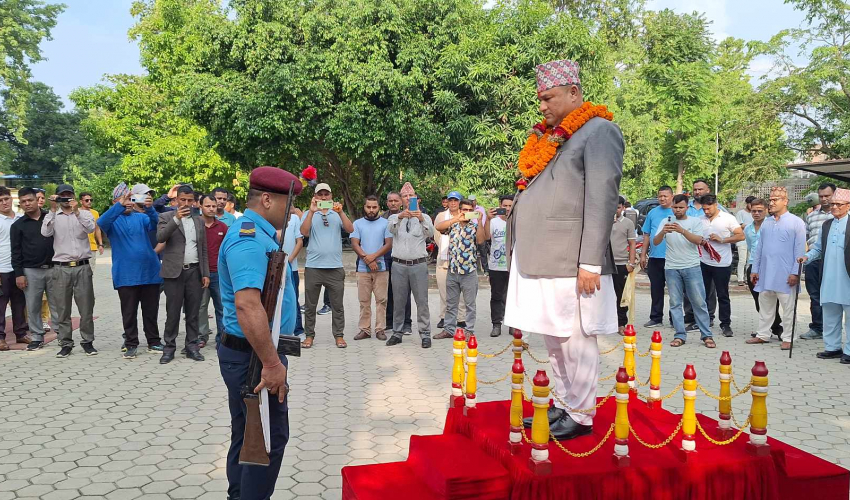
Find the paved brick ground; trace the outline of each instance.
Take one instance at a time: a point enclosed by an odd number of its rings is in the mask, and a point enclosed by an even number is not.
[[[223,499],[226,486],[224,460],[229,439],[225,393],[214,352],[205,348],[206,362],[198,363],[181,358],[164,367],[158,364],[158,355],[140,354],[136,360],[120,359],[121,329],[117,295],[111,288],[108,259],[102,259],[96,270],[97,357],[85,357],[78,348],[68,360],[55,359],[56,343],[37,353],[13,352],[0,354],[0,423],[0,500],[17,498],[70,499]],[[389,349],[377,340],[352,341],[357,321],[356,287],[349,286],[345,296],[348,350],[332,348],[329,316],[319,317],[317,344],[300,359],[291,360],[290,439],[274,499],[340,498],[340,468],[345,465],[402,460],[407,456],[409,435],[439,433],[444,421],[451,362],[450,341],[435,341],[432,350],[421,350],[415,337],[406,337],[402,345]],[[769,433],[826,459],[850,468],[850,397],[843,389],[850,367],[814,358],[822,343],[798,341],[792,361],[776,342],[768,346],[744,345],[757,320],[749,296],[733,297],[735,338],[717,338],[718,350],[708,350],[695,341],[675,350],[665,344],[663,363],[663,392],[679,383],[685,363],[694,363],[701,381],[714,392],[718,392],[717,371],[721,349],[731,350],[738,383],[746,383],[753,360],[764,359],[770,371]],[[480,312],[480,352],[491,353],[506,347],[509,337],[489,338],[489,291],[483,289],[478,301]],[[493,380],[507,373],[510,363],[507,355],[480,363],[480,379]],[[483,401],[508,398],[507,382],[482,388],[479,398]],[[622,360],[620,353],[604,356],[601,374],[611,374]],[[649,298],[644,291],[638,292],[638,322],[646,320]],[[697,410],[716,415],[715,403],[699,393]],[[748,396],[734,401],[735,414],[742,422],[749,408]],[[803,332],[808,322],[808,302],[801,297],[799,317]],[[645,379],[649,371],[649,358],[638,358],[638,374]],[[639,350],[647,351],[650,333],[639,329]],[[531,338],[532,350],[541,358],[544,354],[540,339]],[[667,406],[681,412],[681,397],[669,399]],[[433,312],[439,307],[439,297],[433,290],[429,301]],[[609,392],[611,382],[603,382],[599,387],[600,396]],[[610,347],[617,338],[604,338],[599,344]],[[668,341],[673,333],[667,327],[662,332]],[[529,371],[537,365],[526,358]]]

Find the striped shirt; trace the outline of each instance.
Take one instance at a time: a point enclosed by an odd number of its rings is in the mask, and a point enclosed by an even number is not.
[[[808,235],[807,242],[808,247],[811,248],[818,239],[821,228],[825,221],[833,218],[830,212],[826,212],[821,209],[814,210],[806,216],[807,232]]]

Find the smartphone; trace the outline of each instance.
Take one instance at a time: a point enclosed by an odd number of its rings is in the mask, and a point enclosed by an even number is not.
[[[476,220],[480,218],[481,216],[480,212],[474,211],[470,211],[472,212],[466,212],[465,211],[464,216],[466,220]]]
[[[55,201],[58,203],[67,203],[71,201],[73,199],[69,197],[57,197]]]
[[[412,211],[417,211],[419,210],[418,205],[418,198],[416,197],[411,197],[409,201],[409,211],[414,212]]]
[[[334,205],[334,201],[319,201],[317,205],[320,210],[326,210],[324,209],[332,210]]]
[[[507,209],[503,208],[497,208],[495,211],[495,215],[499,216],[504,215],[506,215],[507,211]]]
[[[132,203],[143,204],[145,203],[147,199],[147,195],[141,194],[136,194],[131,196],[131,201]]]
[[[668,216],[667,219],[667,223],[669,224],[673,223],[673,218],[672,216]]]

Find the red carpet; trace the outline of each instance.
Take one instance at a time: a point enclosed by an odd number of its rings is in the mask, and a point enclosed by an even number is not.
[[[24,350],[27,346],[26,344],[14,343],[10,343],[16,340],[13,331],[12,320],[11,316],[6,316],[6,340],[11,350]],[[57,338],[56,332],[51,328],[51,331],[45,333],[44,339],[45,345],[46,345],[53,341]],[[72,331],[76,331],[79,327],[79,317],[72,317]],[[93,320],[97,320],[99,316],[93,316]],[[95,339],[97,339],[97,331],[95,331]],[[76,342],[78,343],[78,338]]]
[[[552,444],[549,449],[553,472],[550,476],[534,476],[528,469],[530,446],[526,443],[521,454],[511,455],[507,447],[509,401],[478,404],[478,414],[472,419],[464,417],[460,410],[449,409],[443,436],[414,436],[411,440],[410,457],[403,463],[347,467],[343,469],[343,500],[362,500],[400,498],[406,500],[459,498],[498,498],[516,500],[617,499],[642,500],[746,500],[800,499],[815,493],[819,500],[847,499],[850,494],[850,471],[770,438],[771,455],[757,458],[746,451],[747,434],[728,446],[713,445],[698,433],[696,440],[697,453],[686,462],[680,449],[681,433],[665,448],[652,450],[640,445],[633,436],[628,440],[632,466],[619,468],[613,463],[613,437],[592,456],[585,458],[571,458]],[[650,410],[639,401],[629,404],[631,424],[642,439],[651,444],[662,442],[675,428],[681,418],[662,409]],[[566,442],[570,451],[581,452],[592,449],[607,432],[615,412],[615,403],[613,397],[598,411],[593,435]],[[712,419],[699,414],[700,423],[710,436],[716,435],[717,423]],[[507,470],[510,480],[510,494],[501,489],[501,470]],[[444,488],[453,481],[465,481],[456,488]],[[530,415],[532,408],[528,405],[524,414]]]

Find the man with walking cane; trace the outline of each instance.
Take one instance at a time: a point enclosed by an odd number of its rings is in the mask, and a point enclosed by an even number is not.
[[[847,215],[850,210],[850,189],[837,189],[832,196],[830,207],[833,218],[824,223],[818,238],[807,254],[798,260],[801,264],[807,261],[813,261],[823,258],[823,272],[820,287],[820,300],[823,311],[823,336],[825,350],[816,355],[821,359],[829,359],[840,358],[841,364],[850,364],[850,335],[842,347],[842,317],[850,326],[850,232],[847,231],[848,219]]]
[[[797,261],[805,255],[806,235],[806,227],[804,221],[787,211],[788,200],[786,188],[777,186],[771,189],[769,200],[769,212],[773,215],[763,222],[760,232],[760,240],[754,254],[750,280],[755,284],[754,291],[759,292],[759,324],[756,336],[747,340],[747,344],[765,344],[769,342],[778,300],[784,325],[792,324],[799,289],[800,269]],[[785,330],[781,337],[781,350],[790,350],[792,345],[791,341],[794,327],[791,331]]]
[[[290,271],[276,238],[276,231],[284,228],[287,222],[289,197],[300,194],[302,184],[295,175],[273,167],[259,167],[251,172],[246,211],[243,216],[231,226],[221,245],[219,259],[219,274],[223,313],[224,330],[218,352],[221,373],[227,388],[232,430],[230,447],[227,457],[228,500],[268,500],[273,493],[289,434],[288,410],[285,397],[288,393],[286,343],[276,346],[272,338],[271,317],[279,314],[280,327],[274,333],[291,335],[294,329],[296,301]],[[280,287],[268,286],[267,273],[269,260],[280,259],[280,273],[272,276],[285,282],[282,300],[277,300]],[[268,389],[269,401],[262,400],[259,412],[255,395],[261,395],[262,389]],[[253,384],[252,377],[257,362],[261,363],[261,373],[257,384]]]

